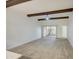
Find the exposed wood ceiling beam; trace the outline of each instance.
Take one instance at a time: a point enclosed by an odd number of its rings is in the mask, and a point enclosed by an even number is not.
[[[68,16],[64,16],[62,17],[57,17],[49,18],[49,20],[53,20],[62,19],[68,19],[70,17]],[[42,21],[47,19],[43,18],[42,19],[38,19],[38,21]]]
[[[13,5],[19,4],[25,2],[30,1],[32,0],[9,0],[7,1],[6,2],[6,7],[15,6]]]
[[[53,11],[43,12],[31,14],[26,15],[29,17],[36,16],[46,15],[53,14],[61,13],[68,12],[74,11],[73,10],[73,8],[68,8],[66,9],[57,10]]]

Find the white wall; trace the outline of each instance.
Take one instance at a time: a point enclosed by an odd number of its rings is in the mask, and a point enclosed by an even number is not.
[[[67,25],[65,26],[63,26],[62,29],[62,37],[67,38]]]
[[[62,26],[57,25],[56,28],[56,38],[62,38]]]
[[[71,13],[70,16],[68,23],[68,31],[67,29],[68,33],[68,39],[71,45],[73,46],[73,13]]]
[[[56,33],[56,37],[59,38],[67,38],[67,25],[61,25],[63,26],[57,25],[57,27],[56,31],[57,29]]]
[[[7,37],[6,35],[7,39],[7,44],[6,42],[7,46],[7,49],[9,49],[17,46],[31,41],[34,40],[39,39],[41,36],[41,30],[40,25],[33,19],[25,17],[27,16],[23,14],[10,8],[8,8],[7,11],[7,21],[6,19],[7,23]]]

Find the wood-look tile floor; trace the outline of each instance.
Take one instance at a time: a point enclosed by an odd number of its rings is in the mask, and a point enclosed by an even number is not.
[[[73,59],[73,50],[67,39],[60,39],[46,38],[41,38],[43,39],[36,40],[32,42],[24,44],[15,48],[9,50],[13,52],[19,53],[29,58],[26,59]]]

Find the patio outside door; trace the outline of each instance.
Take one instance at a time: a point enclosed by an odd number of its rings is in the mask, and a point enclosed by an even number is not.
[[[48,36],[56,36],[56,26],[43,26],[43,37]]]

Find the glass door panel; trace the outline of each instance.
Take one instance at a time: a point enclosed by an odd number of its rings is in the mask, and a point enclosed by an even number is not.
[[[43,29],[43,37],[48,36],[56,36],[56,26],[44,26]]]

